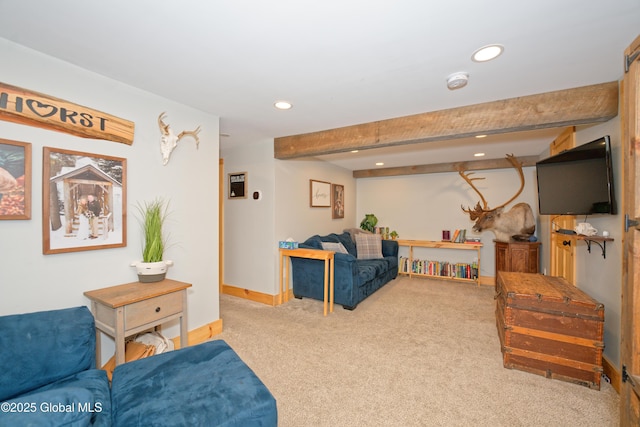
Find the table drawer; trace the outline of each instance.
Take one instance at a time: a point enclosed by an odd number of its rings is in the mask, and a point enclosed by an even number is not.
[[[124,307],[124,317],[125,331],[133,328],[182,312],[183,292],[176,292],[170,294],[158,296],[153,298],[128,305]]]

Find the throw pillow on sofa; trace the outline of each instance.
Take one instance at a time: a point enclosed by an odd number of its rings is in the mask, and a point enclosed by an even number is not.
[[[322,245],[323,250],[327,250],[332,251],[339,253],[348,254],[348,252],[342,243],[336,242],[321,242],[321,247]]]
[[[370,259],[378,259],[383,258],[382,252],[382,248],[381,237],[379,234],[356,234],[357,259],[365,260]]]

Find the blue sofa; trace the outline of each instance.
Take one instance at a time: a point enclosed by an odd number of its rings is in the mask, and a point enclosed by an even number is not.
[[[331,234],[324,236],[314,235],[299,245],[300,248],[323,249],[322,242],[342,243],[348,254],[334,253],[334,302],[341,305],[346,309],[353,310],[360,302],[387,283],[397,277],[398,271],[398,245],[396,241],[390,240],[382,240],[382,258],[376,259],[357,259],[358,251],[350,233],[346,232],[340,234]],[[320,300],[324,300],[324,261],[291,257],[292,271],[293,293],[296,298],[306,297]]]
[[[264,384],[224,341],[212,341],[116,366],[111,386],[105,372],[95,368],[95,343],[96,335],[93,316],[85,306],[74,308],[0,317],[0,364],[3,368],[0,378],[0,426],[158,426],[173,425],[206,426],[277,426],[276,401]]]

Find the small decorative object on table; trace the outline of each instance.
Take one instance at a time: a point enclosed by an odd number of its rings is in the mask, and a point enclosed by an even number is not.
[[[288,239],[284,241],[279,241],[279,248],[282,249],[297,249],[298,247],[298,242],[293,241],[293,239]]]

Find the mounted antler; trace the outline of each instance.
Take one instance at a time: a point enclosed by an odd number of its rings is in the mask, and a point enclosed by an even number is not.
[[[483,202],[483,206],[480,205],[480,202],[477,203],[473,210],[469,207],[466,209],[461,205],[462,210],[470,215],[471,220],[476,220],[482,212],[488,209],[488,204],[486,200],[482,194],[478,189],[473,183],[474,180],[480,180],[485,178],[473,178],[469,177],[475,172],[469,172],[465,173],[464,169],[460,168],[458,172],[463,179],[473,188],[480,197],[482,202]]]
[[[195,130],[191,131],[182,131],[178,136],[177,142],[178,141],[180,141],[183,137],[187,136],[191,136],[195,139],[196,143],[196,147],[198,150],[199,146],[199,139],[198,134],[200,131],[200,126],[198,126]]]
[[[507,159],[518,172],[520,179],[520,188],[513,197],[503,204],[493,209],[498,209],[503,207],[507,205],[517,198],[522,192],[524,188],[525,183],[524,174],[522,168],[522,163],[518,161],[516,157],[512,154],[506,155]]]
[[[513,154],[507,154],[506,158],[518,172],[521,184],[519,189],[513,197],[498,207],[492,209],[488,207],[488,203],[482,194],[473,183],[473,181],[478,180],[485,179],[484,177],[480,178],[476,177],[472,178],[470,176],[475,172],[466,172],[461,167],[458,171],[460,175],[473,189],[480,197],[483,204],[481,207],[480,202],[478,202],[472,211],[471,208],[464,209],[461,205],[463,211],[469,214],[472,220],[474,220],[483,212],[487,212],[501,208],[505,206],[517,198],[522,192],[525,184],[523,171],[522,170],[522,165]]]
[[[503,213],[503,208],[517,198],[523,191],[525,182],[522,165],[512,153],[505,157],[518,172],[520,179],[520,187],[516,194],[503,204],[495,208],[489,208],[487,201],[482,194],[474,184],[473,181],[485,178],[470,177],[474,172],[466,172],[461,167],[458,171],[460,175],[474,190],[480,197],[482,204],[479,201],[473,209],[461,207],[463,211],[469,215],[471,220],[476,222],[473,227],[474,231],[479,232],[483,230],[492,230],[496,235],[497,240],[508,241],[512,238],[523,239],[527,239],[535,232],[535,223],[531,207],[525,203],[520,203],[514,206],[509,212]]]
[[[163,157],[163,165],[166,165],[173,150],[181,139],[187,136],[195,138],[197,150],[199,147],[199,139],[198,134],[200,131],[200,125],[194,131],[183,131],[176,136],[171,129],[169,125],[164,123],[165,111],[158,116],[158,124],[162,134],[161,141],[161,150]]]

